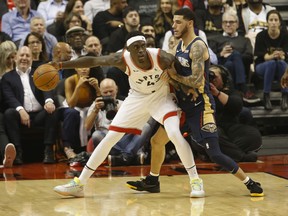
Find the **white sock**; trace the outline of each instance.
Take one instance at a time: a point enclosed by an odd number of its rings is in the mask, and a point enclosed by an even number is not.
[[[251,179],[247,176],[242,182],[245,184]]]
[[[180,131],[180,130],[175,129],[175,125],[179,125],[179,118],[177,117],[171,117],[167,119],[166,119],[164,123],[164,126],[166,131],[169,138],[175,146],[175,148],[180,159],[184,166],[187,171],[190,178],[191,179],[199,178],[196,167],[193,154],[191,148],[189,144],[183,137]]]
[[[108,155],[112,147],[123,137],[124,133],[120,133],[112,131],[109,131],[108,133],[95,149],[89,159],[86,165],[82,171],[80,176],[79,179],[81,184],[86,185],[87,181],[95,171],[98,167],[105,159]]]
[[[199,178],[196,167],[195,163],[194,166],[193,166],[189,168],[185,168],[189,176],[190,180],[194,179]]]
[[[160,174],[155,174],[150,171],[150,175],[156,177],[160,176],[158,175]]]

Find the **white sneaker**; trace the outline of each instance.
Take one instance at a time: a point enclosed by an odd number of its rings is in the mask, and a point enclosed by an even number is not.
[[[15,146],[11,143],[10,143],[6,145],[5,150],[3,164],[4,168],[11,168],[13,165],[14,160],[16,156],[16,151]]]
[[[54,191],[59,194],[65,196],[83,197],[84,197],[84,185],[81,184],[79,178],[75,177],[74,178],[74,179],[67,184],[63,185],[61,185],[54,187]]]
[[[190,181],[191,189],[190,197],[193,198],[201,198],[205,196],[204,187],[203,188],[203,183],[202,179],[198,178],[199,179],[193,179]]]
[[[65,147],[64,150],[65,153],[69,161],[69,159],[72,159],[76,157],[76,154],[75,154],[73,149],[71,148]]]

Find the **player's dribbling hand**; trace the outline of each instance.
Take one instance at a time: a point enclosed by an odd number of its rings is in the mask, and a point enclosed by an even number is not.
[[[60,64],[59,62],[52,61],[48,63],[47,64],[51,65],[58,70],[60,70],[61,69]]]

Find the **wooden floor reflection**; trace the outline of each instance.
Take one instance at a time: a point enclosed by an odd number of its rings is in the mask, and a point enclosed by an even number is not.
[[[240,163],[241,167],[254,179],[262,184],[265,194],[265,198],[251,198],[248,191],[244,185],[232,175],[225,172],[215,164],[196,160],[197,168],[200,175],[204,182],[206,198],[194,199],[189,198],[190,187],[188,177],[182,165],[177,161],[168,164],[164,164],[161,170],[161,193],[156,194],[142,193],[132,190],[125,186],[127,180],[136,180],[149,173],[149,165],[118,167],[100,166],[89,181],[85,190],[86,198],[62,198],[52,190],[54,186],[66,183],[72,178],[80,174],[82,167],[76,168],[70,167],[64,162],[49,165],[40,163],[30,163],[8,169],[0,168],[0,190],[1,194],[0,209],[0,216],[60,216],[64,215],[71,216],[194,216],[209,216],[286,216],[288,211],[288,155],[274,155],[272,156],[261,156],[256,163]]]
[[[251,177],[261,182],[265,190],[265,198],[250,198],[247,188],[233,176],[229,174],[205,174],[201,175],[205,184],[206,198],[189,198],[190,187],[187,175],[161,176],[161,193],[155,194],[137,192],[130,189],[125,186],[125,181],[137,179],[139,177],[113,177],[91,178],[88,183],[85,190],[86,198],[63,198],[53,192],[52,188],[56,185],[66,183],[68,179],[41,180],[0,181],[1,200],[0,205],[0,215],[11,216],[20,215],[22,216],[45,215],[105,216],[166,216],[198,216],[203,215],[214,216],[231,215],[235,216],[282,215],[287,215],[288,209],[288,183],[286,179],[277,177],[270,174],[262,173],[249,173]]]

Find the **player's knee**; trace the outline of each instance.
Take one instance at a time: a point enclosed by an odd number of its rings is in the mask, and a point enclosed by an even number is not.
[[[221,155],[219,154],[210,154],[209,157],[211,161],[218,164],[222,164]]]
[[[151,138],[151,142],[150,140],[152,148],[156,148],[165,146],[166,144],[166,143],[165,139],[162,138],[158,136],[154,136]]]

